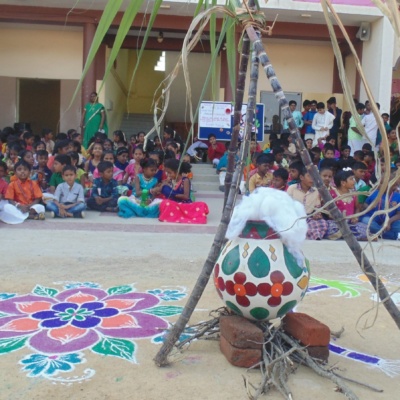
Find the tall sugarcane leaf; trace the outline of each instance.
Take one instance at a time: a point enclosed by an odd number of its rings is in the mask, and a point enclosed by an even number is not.
[[[237,51],[236,44],[235,35],[236,29],[235,31],[236,20],[229,18],[229,22],[227,29],[226,37],[227,57],[228,68],[229,78],[232,90],[233,100],[235,100],[236,78],[236,59]]]
[[[99,90],[100,92],[114,63],[122,46],[123,42],[129,31],[136,16],[139,11],[142,4],[143,4],[144,0],[131,0],[128,6],[123,15],[123,17],[119,26],[115,40],[111,51],[109,57],[106,67],[105,72],[102,83]]]
[[[98,50],[102,43],[103,39],[110,27],[124,0],[109,0],[106,5],[101,17],[92,42],[81,77],[68,108],[72,106],[73,102],[81,87],[88,70],[93,61]]]
[[[200,12],[204,4],[204,0],[198,0],[198,3],[195,10],[194,15],[195,16],[197,16]]]
[[[213,56],[216,50],[216,17],[217,17],[215,13],[213,13],[210,18],[210,30],[209,34],[210,38],[210,44],[211,56]],[[212,96],[212,100],[215,100],[217,98],[216,77],[216,67],[212,68],[211,78]],[[212,0],[212,6],[215,6],[217,4],[217,0]]]

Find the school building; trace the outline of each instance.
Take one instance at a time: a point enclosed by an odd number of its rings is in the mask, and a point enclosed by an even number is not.
[[[37,0],[2,0],[0,6],[0,128],[19,122],[30,123],[33,130],[38,133],[44,126],[62,131],[79,126],[82,105],[88,101],[89,94],[101,85],[106,63],[123,13],[117,15],[85,79],[81,92],[70,106],[71,99],[80,77],[100,17],[107,0]],[[131,75],[136,64],[137,54],[154,1],[145,1],[142,11],[136,18],[100,95],[100,100],[106,107],[110,130],[121,128],[133,133],[152,124],[152,107],[154,95],[167,75],[172,71],[180,55],[184,36],[190,24],[197,2],[193,0],[171,0],[164,2],[155,23],[135,79],[130,89]],[[297,100],[312,99],[324,102],[334,94],[345,109],[340,81],[329,35],[318,0],[269,0],[267,4],[260,0],[260,4],[270,24],[278,16],[272,35],[263,39],[265,47],[285,92]],[[369,0],[332,0],[335,8],[342,20],[362,62],[363,68],[376,100],[380,102],[382,112],[389,112],[391,96],[400,92],[399,47],[390,23]],[[204,40],[195,48],[189,59],[193,104],[197,103],[210,62],[210,49],[207,30],[203,35]],[[171,88],[171,100],[165,120],[182,133],[186,130],[189,118],[185,100],[184,74],[180,74]],[[366,94],[348,47],[341,33],[336,29],[348,78],[355,98],[366,101]],[[218,60],[217,100],[228,101],[232,99],[225,51],[221,50]],[[279,111],[273,101],[268,81],[260,68],[258,101],[265,101],[267,118]],[[211,88],[207,88],[205,100],[212,100]]]

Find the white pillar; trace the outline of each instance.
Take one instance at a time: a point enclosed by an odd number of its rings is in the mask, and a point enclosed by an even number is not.
[[[365,42],[363,46],[362,65],[363,70],[370,87],[375,100],[381,104],[381,113],[385,112],[389,113],[390,109],[391,90],[392,80],[392,65],[394,46],[394,32],[392,27],[387,18],[383,17],[371,24],[371,35],[369,40]],[[364,103],[367,99],[366,91],[363,84],[361,82],[360,93],[360,101]]]

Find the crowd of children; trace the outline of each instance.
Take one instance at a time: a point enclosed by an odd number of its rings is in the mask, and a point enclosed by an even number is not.
[[[84,218],[86,209],[102,212],[113,212],[124,218],[135,217],[148,217],[157,218],[161,221],[198,224],[207,222],[208,206],[201,202],[194,202],[191,180],[192,176],[189,156],[179,162],[181,143],[177,143],[174,138],[168,138],[169,128],[163,144],[160,140],[148,141],[145,149],[144,144],[145,133],[141,132],[128,143],[123,131],[114,131],[113,141],[100,131],[92,139],[88,149],[83,148],[81,135],[74,130],[58,134],[53,142],[53,133],[48,129],[44,129],[41,137],[36,137],[30,132],[16,132],[8,126],[1,133],[0,160],[0,220],[6,223],[13,224],[21,223],[26,219],[44,220],[46,209],[52,218]]]

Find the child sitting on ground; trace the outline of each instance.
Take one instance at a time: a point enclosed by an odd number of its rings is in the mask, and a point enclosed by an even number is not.
[[[315,210],[321,207],[321,199],[318,190],[313,187],[313,180],[311,176],[304,167],[300,173],[300,183],[293,185],[288,188],[287,192],[293,199],[302,203],[308,216],[307,221],[308,228],[307,235],[307,239],[314,240],[320,240],[324,238],[328,229],[328,223],[322,218],[322,214],[319,212],[314,214]]]
[[[86,209],[86,205],[84,201],[84,192],[81,184],[76,183],[77,176],[75,167],[71,165],[63,166],[62,175],[64,182],[57,186],[54,196],[54,200],[47,203],[46,206],[47,210],[51,212],[51,217],[59,217],[63,218],[67,217],[82,218],[85,216],[83,211]]]
[[[71,164],[76,170],[76,177],[75,179],[80,182],[84,181],[85,177],[85,173],[84,169],[80,168],[80,163],[79,165],[80,158],[78,153],[74,151],[70,152],[69,151],[68,155],[71,159]]]
[[[157,218],[159,215],[159,204],[162,200],[153,201],[155,196],[160,191],[155,189],[158,184],[158,180],[155,176],[157,171],[157,162],[150,158],[141,161],[141,167],[144,172],[138,174],[135,179],[135,186],[134,195],[130,197],[120,197],[118,201],[119,212],[118,215],[125,218],[136,217],[142,217]]]
[[[128,148],[124,147],[120,147],[116,152],[116,157],[115,166],[122,171],[125,171],[128,166],[129,166],[128,157],[129,153]]]
[[[273,156],[274,154],[274,160],[275,158],[273,169],[284,168],[288,169],[289,165],[287,161],[284,157],[284,149],[281,147],[274,147],[272,151]]]
[[[293,161],[289,166],[289,179],[288,186],[299,183],[300,182],[300,178],[299,177],[300,173],[304,167],[304,164],[300,161]]]
[[[183,174],[188,174],[191,169],[191,165],[184,162],[180,164],[178,160],[172,158],[165,161],[165,171],[167,175],[167,179],[162,185],[161,192],[166,198],[160,205],[160,213],[159,220],[163,222],[191,223],[196,224],[203,224],[207,223],[208,205],[202,202],[192,202],[191,197],[191,185],[190,180]],[[159,190],[154,189],[155,195]]]
[[[133,152],[133,159],[125,169],[124,171],[124,175],[122,183],[127,185],[132,188],[134,185],[136,175],[143,171],[141,171],[140,162],[145,158],[145,154],[142,146],[136,146]]]
[[[367,192],[370,190],[370,186],[367,185],[364,180],[367,169],[366,165],[362,162],[357,162],[353,164],[352,169],[354,174],[355,182],[354,190],[358,192]],[[359,204],[363,204],[365,201],[367,197],[366,195],[360,195],[359,194],[358,199]]]
[[[90,155],[89,161],[88,159],[85,164],[85,169],[86,175],[90,181],[94,180],[93,179],[93,174],[96,168],[101,161],[102,154],[103,152],[103,148],[102,144],[103,143],[97,142],[92,145],[92,147],[88,150]]]
[[[118,183],[113,177],[113,169],[114,167],[112,163],[107,161],[101,161],[97,167],[101,178],[94,179],[91,193],[91,197],[87,201],[87,206],[91,209],[98,211],[102,211],[117,212],[118,210],[117,203],[119,195],[117,189]]]
[[[37,166],[33,168],[36,172],[38,175],[38,181],[42,191],[46,191],[49,185],[52,174],[51,170],[47,167],[48,157],[48,152],[45,150],[38,150],[36,154],[37,162]]]
[[[7,174],[7,166],[5,162],[1,161],[0,162],[0,213],[7,202],[5,199],[5,195],[7,190],[8,184],[5,179],[4,179]]]
[[[271,171],[274,161],[274,156],[271,154],[267,154],[263,153],[257,157],[257,173],[252,176],[249,181],[249,192],[251,193],[258,187],[267,187],[271,186],[272,178],[273,180],[273,175]]]
[[[114,167],[113,168],[113,179],[117,180],[118,185],[122,185],[124,171],[121,170],[114,165],[115,161],[115,157],[113,151],[109,150],[103,152],[101,159],[101,161],[107,161],[113,163]],[[98,170],[98,168],[97,167],[94,171],[93,175],[93,179],[100,178],[100,174]]]
[[[152,151],[149,155],[150,158],[156,161],[157,167],[157,172],[155,176],[159,184],[160,183],[167,179],[164,169],[163,161],[164,161],[163,157],[164,155],[162,151],[161,151],[155,150],[157,151]],[[139,171],[140,173],[140,168]]]
[[[357,150],[359,151],[355,151],[353,157],[355,162],[364,162],[364,156],[365,156],[363,151],[361,150]]]
[[[54,194],[56,189],[58,185],[64,182],[62,175],[63,168],[67,165],[71,165],[71,158],[66,154],[59,154],[55,156],[53,166],[53,171],[54,171],[50,179],[48,192],[52,194]]]
[[[48,159],[48,163],[47,164],[48,168],[54,172],[53,168],[53,164],[56,156],[59,155],[65,155],[70,151],[72,151],[72,143],[71,141],[67,139],[63,139],[56,142],[53,153]]]
[[[280,168],[276,170],[273,173],[272,187],[278,190],[285,191],[286,191],[288,187],[287,183],[289,175],[288,171],[284,168]]]
[[[331,190],[333,185],[333,173],[332,169],[328,167],[325,167],[320,169],[320,176],[323,182],[323,183],[328,190]]]
[[[9,204],[4,205],[3,210],[0,215],[0,220],[6,223],[13,224],[21,223],[26,219],[44,220],[45,216],[44,212],[45,210],[43,205],[39,204],[42,197],[42,193],[37,182],[29,179],[31,167],[25,160],[19,160],[15,165],[15,174],[17,179],[13,182],[9,184],[4,198],[9,201]]]

